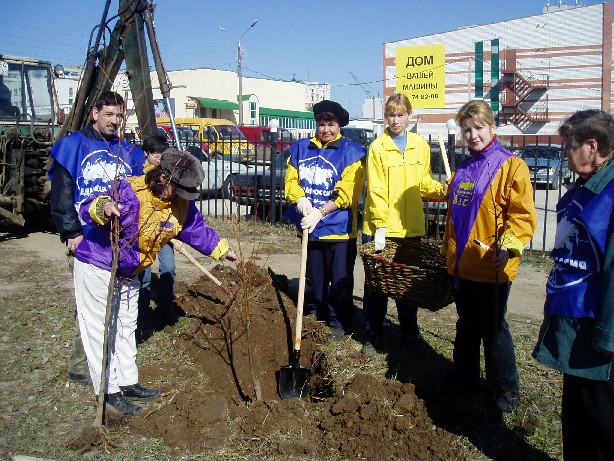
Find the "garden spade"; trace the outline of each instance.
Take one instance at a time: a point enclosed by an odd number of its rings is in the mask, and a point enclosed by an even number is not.
[[[281,398],[285,400],[295,398],[303,398],[309,395],[310,389],[310,377],[311,371],[309,367],[304,367],[299,364],[300,360],[300,354],[305,286],[308,236],[308,232],[303,230],[302,241],[301,262],[299,280],[299,286],[297,304],[297,316],[295,326],[295,334],[292,364],[281,367],[279,372],[278,389]]]

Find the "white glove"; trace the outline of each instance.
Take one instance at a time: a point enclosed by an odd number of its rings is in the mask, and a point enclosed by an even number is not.
[[[376,229],[374,236],[374,246],[376,251],[380,251],[384,249],[386,244],[386,240],[385,238],[386,232],[386,228],[384,227],[380,227]]]
[[[323,215],[319,209],[312,209],[309,214],[302,219],[300,223],[302,230],[311,233],[323,217]]]
[[[297,208],[298,212],[304,216],[306,216],[312,211],[313,207],[309,199],[305,197],[301,197],[298,199]]]

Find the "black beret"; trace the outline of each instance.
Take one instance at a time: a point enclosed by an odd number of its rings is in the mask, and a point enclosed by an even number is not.
[[[349,113],[338,103],[334,101],[328,100],[323,100],[313,105],[314,119],[318,114],[328,112],[334,114],[337,121],[341,127],[348,125],[349,121]]]
[[[160,166],[170,177],[171,184],[175,187],[175,191],[179,197],[188,200],[196,200],[199,196],[199,192],[198,188],[204,179],[205,175],[202,165],[198,159],[187,152],[178,150],[174,148],[168,148],[163,153],[161,159]]]

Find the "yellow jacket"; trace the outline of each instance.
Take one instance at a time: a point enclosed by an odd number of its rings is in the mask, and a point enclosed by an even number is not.
[[[367,159],[367,193],[363,234],[374,235],[376,228],[386,227],[386,237],[395,237],[400,238],[421,236],[425,234],[425,219],[421,197],[436,198],[444,198],[443,184],[432,178],[430,163],[430,149],[426,141],[420,136],[407,130],[407,141],[405,152],[401,152],[386,129],[370,146]]]
[[[537,223],[537,218],[533,200],[533,193],[528,166],[522,159],[512,156],[504,162],[494,177],[483,199],[465,249],[463,251],[459,262],[458,277],[476,282],[495,283],[496,277],[492,262],[494,251],[483,249],[473,241],[477,239],[494,249],[496,232],[495,225],[495,215],[500,229],[507,225],[498,243],[508,249],[511,256],[503,271],[499,272],[498,282],[502,283],[514,280],[518,269],[520,256],[525,246],[531,239]],[[447,256],[448,273],[453,276],[456,262],[456,240],[449,211],[447,216],[443,244],[441,252]]]

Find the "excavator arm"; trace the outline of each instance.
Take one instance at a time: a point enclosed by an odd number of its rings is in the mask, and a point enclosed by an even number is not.
[[[161,92],[168,106],[171,86],[160,56],[153,19],[154,4],[147,0],[120,0],[118,14],[108,19],[111,0],[105,0],[105,7],[100,23],[93,30],[84,71],[67,120],[59,127],[61,117],[53,79],[54,70],[49,62],[0,55],[0,223],[25,226],[25,216],[48,219],[50,208],[50,183],[48,172],[51,161],[49,151],[54,142],[71,132],[77,131],[89,125],[93,107],[100,93],[111,89],[124,62],[134,105],[142,136],[157,133],[147,45],[148,41],[155,64]],[[175,139],[179,139],[174,122],[171,117]],[[109,25],[116,20],[111,30]]]
[[[88,59],[69,119],[63,126],[60,137],[71,132],[84,128],[89,124],[93,107],[98,96],[111,88],[124,61],[138,122],[143,134],[156,134],[155,116],[145,31],[145,16],[150,18],[154,5],[145,0],[120,0],[117,22],[110,33],[108,46],[100,47],[104,32],[109,22],[106,17],[110,0],[108,0],[101,23],[98,27],[97,36],[88,53]],[[160,55],[155,35],[149,37],[153,53]],[[158,72],[165,74],[164,68],[157,68]]]

